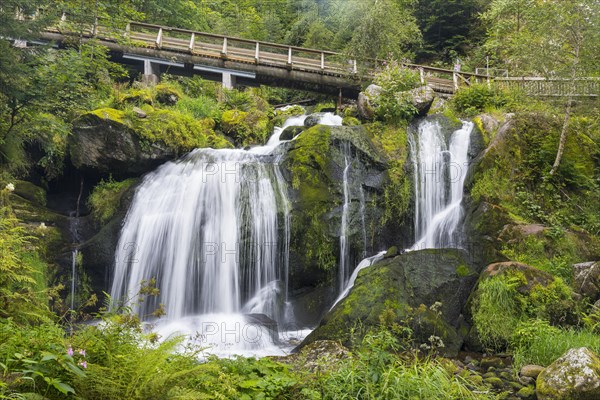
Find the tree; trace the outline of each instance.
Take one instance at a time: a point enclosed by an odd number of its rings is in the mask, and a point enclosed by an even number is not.
[[[402,3],[392,0],[361,0],[360,6],[356,8],[358,14],[354,20],[358,21],[349,44],[346,50],[352,56],[358,58],[369,58],[386,59],[393,58],[399,60],[413,58],[415,51],[421,43],[421,33],[410,8]]]

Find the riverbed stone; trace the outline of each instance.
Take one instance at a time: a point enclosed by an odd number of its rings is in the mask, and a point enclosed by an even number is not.
[[[600,358],[588,348],[583,347],[571,349],[541,372],[537,379],[537,389],[538,399],[543,400],[587,400],[600,399]]]

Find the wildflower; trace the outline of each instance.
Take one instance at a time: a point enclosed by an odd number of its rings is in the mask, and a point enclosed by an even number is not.
[[[87,363],[84,359],[84,361],[78,363],[78,365],[85,369],[87,368]]]
[[[73,347],[69,347],[67,351],[67,353],[69,356],[73,356],[74,352],[72,348]]]
[[[8,183],[5,188],[7,190],[10,192],[13,192],[15,189],[15,187],[13,183]]]
[[[86,353],[85,350],[81,349],[77,352],[79,352],[79,354],[85,357]]]

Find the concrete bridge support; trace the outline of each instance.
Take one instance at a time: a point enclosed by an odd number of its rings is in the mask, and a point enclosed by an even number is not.
[[[229,89],[233,89],[235,88],[237,79],[236,76],[230,73],[224,72],[222,75],[222,83],[224,88]]]
[[[144,72],[142,78],[142,83],[149,85],[155,85],[158,83],[160,75],[160,64],[154,63],[150,60],[144,60]]]

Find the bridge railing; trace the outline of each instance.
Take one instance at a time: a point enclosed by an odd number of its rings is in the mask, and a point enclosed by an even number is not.
[[[344,77],[351,79],[372,78],[374,73],[384,65],[385,60],[365,59],[348,59],[347,55],[334,52],[233,37],[139,22],[129,22],[123,27],[111,26],[98,19],[83,26],[79,23],[75,30],[70,25],[67,13],[63,15],[58,26],[47,30],[65,35],[82,35],[120,43],[131,46],[151,48],[264,66]],[[461,87],[483,82],[507,89],[519,89],[532,96],[567,96],[573,87],[568,80],[531,77],[516,78],[504,77],[494,77],[487,75],[407,63],[402,63],[404,67],[419,71],[421,83],[431,85],[436,92],[451,94],[455,92]],[[600,91],[600,78],[583,78],[576,81],[573,95],[595,97]]]
[[[595,78],[591,77],[585,78],[578,78],[573,81],[569,79],[534,77],[503,77],[494,79],[494,84],[498,87],[505,89],[515,90],[515,89],[523,91],[526,95],[544,97],[562,97],[570,95],[577,97],[598,97],[600,90],[600,78]]]

